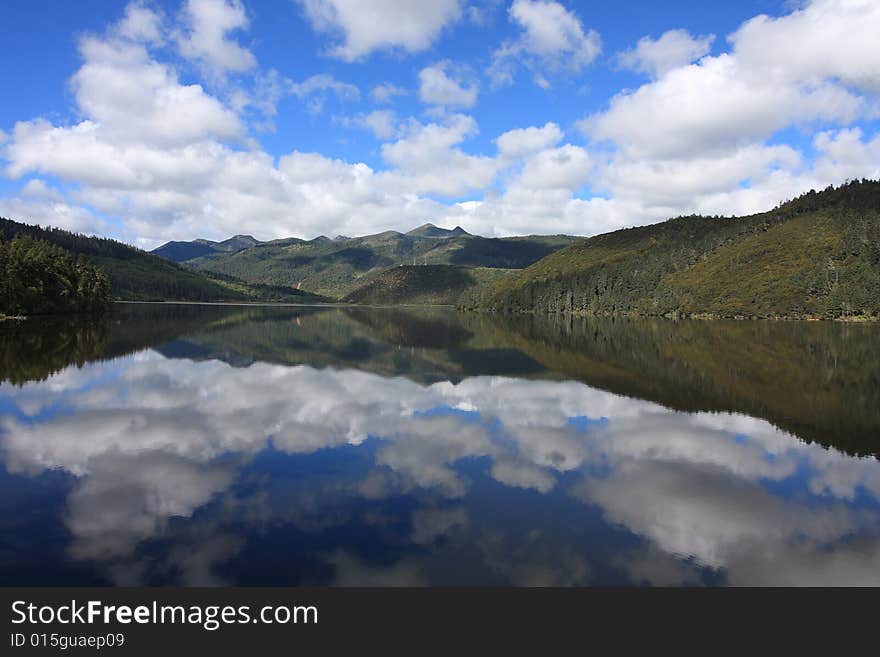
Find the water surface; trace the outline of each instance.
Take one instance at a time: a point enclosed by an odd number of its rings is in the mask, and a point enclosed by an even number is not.
[[[157,305],[120,305],[107,320],[36,320],[0,323],[0,585],[553,585],[880,584],[880,327],[823,323],[699,322],[511,317],[443,311]]]

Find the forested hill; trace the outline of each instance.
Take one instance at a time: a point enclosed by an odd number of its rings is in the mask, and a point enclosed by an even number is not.
[[[106,272],[109,279],[112,296],[117,299],[134,300],[240,301],[248,300],[313,301],[320,298],[296,290],[249,285],[231,277],[210,276],[148,253],[126,244],[106,238],[86,236],[55,228],[43,228],[0,218],[0,236],[5,241],[12,240],[15,236],[24,235],[59,247],[74,257],[82,256],[89,263]]]
[[[880,182],[865,180],[818,192],[812,191],[769,212],[738,218],[692,216],[673,219],[659,224],[622,230],[586,239],[543,258],[531,266],[497,281],[477,307],[518,312],[569,312],[591,314],[627,314],[736,317],[817,317],[880,316]]]
[[[87,262],[84,256],[75,257],[60,247],[20,233],[9,240],[0,239],[0,315],[12,316],[57,313],[97,312],[106,310],[110,303],[110,285],[106,272]]]
[[[106,271],[109,278],[113,297],[134,300],[166,299],[197,300],[245,299],[244,295],[210,280],[203,275],[123,243],[110,239],[86,236],[55,228],[46,228],[18,223],[7,219],[0,219],[0,230],[6,240],[21,233],[54,244],[75,255],[83,255],[93,264]]]

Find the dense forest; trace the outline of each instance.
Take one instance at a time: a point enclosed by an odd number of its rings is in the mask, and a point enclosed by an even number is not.
[[[0,240],[0,315],[12,316],[56,313],[95,312],[106,310],[111,300],[110,283],[107,274],[100,268],[88,263],[83,255],[75,257],[63,249],[44,240],[36,239],[28,235],[17,235],[10,240]]]
[[[587,239],[549,255],[528,268],[497,281],[485,300],[472,306],[516,312],[566,312],[588,314],[632,314],[669,316],[829,318],[880,317],[880,183],[866,180],[807,194],[765,213],[737,218],[691,216],[672,219],[663,223],[623,230]]]

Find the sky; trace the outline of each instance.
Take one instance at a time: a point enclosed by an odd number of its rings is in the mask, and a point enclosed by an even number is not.
[[[5,30],[0,66],[0,217],[113,237],[150,249],[166,241],[250,234],[260,239],[368,234],[391,229],[405,231],[426,222],[489,236],[561,233],[591,235],[693,213],[729,216],[767,210],[798,194],[856,178],[880,178],[880,2],[869,0],[614,1],[486,0],[160,0],[51,2],[4,0],[0,13]]]

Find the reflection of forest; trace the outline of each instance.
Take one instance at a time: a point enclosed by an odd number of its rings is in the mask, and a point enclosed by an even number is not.
[[[562,377],[580,380],[592,386],[620,394],[646,399],[683,411],[735,411],[762,418],[802,438],[861,454],[880,454],[880,333],[874,325],[824,322],[672,321],[659,319],[581,318],[572,317],[498,316],[505,338],[527,355]]]
[[[67,366],[153,348],[171,358],[218,359],[239,367],[255,362],[359,369],[387,376],[405,376],[421,383],[483,375],[576,379],[595,387],[688,411],[736,411],[763,418],[803,438],[852,452],[878,454],[880,447],[880,347],[877,326],[794,322],[738,322],[519,316],[458,313],[448,310],[157,305],[117,305],[110,317],[84,320],[48,318],[0,324],[0,378],[17,384],[44,378]]]

